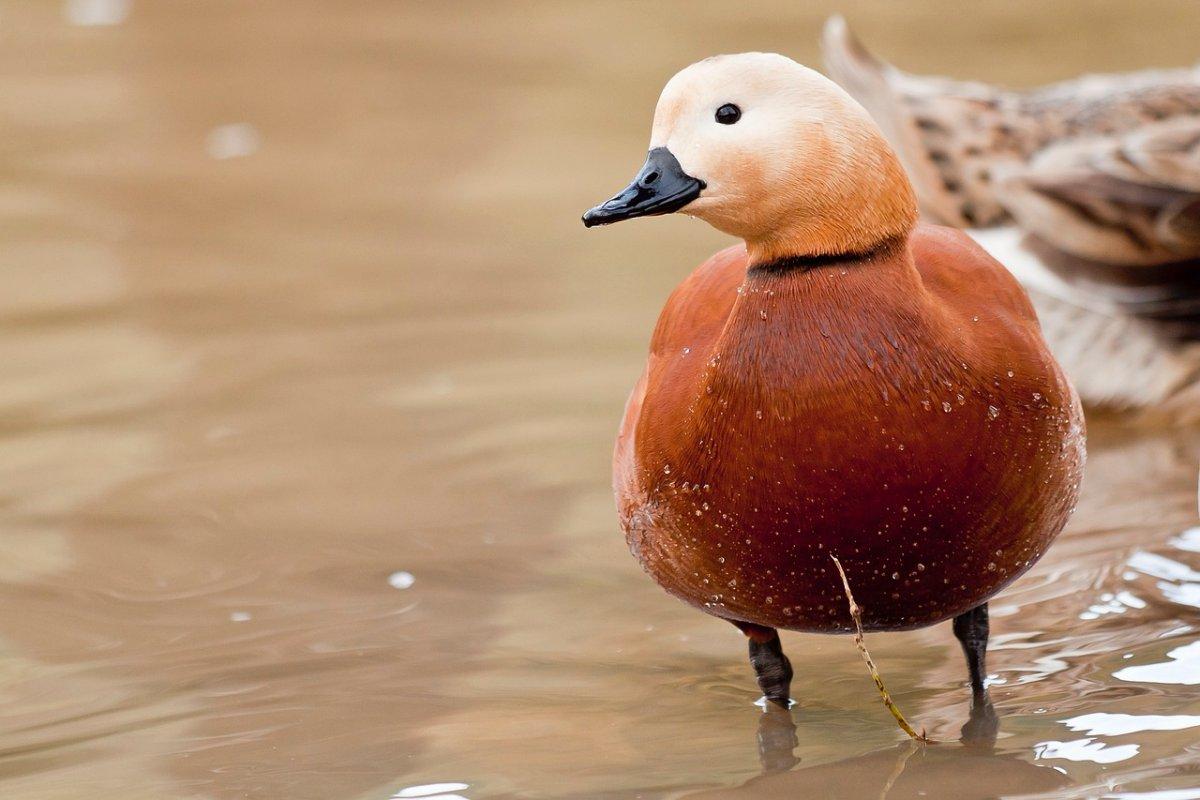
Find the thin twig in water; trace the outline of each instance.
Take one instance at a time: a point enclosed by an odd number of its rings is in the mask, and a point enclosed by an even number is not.
[[[861,618],[861,608],[855,601],[845,572],[837,557],[830,555],[840,575],[849,605],[849,610],[856,627],[855,643],[867,667],[884,704],[895,719],[900,728],[912,739],[925,744],[934,743],[925,734],[923,730],[919,733],[910,725],[889,694],[865,644],[864,635]]]

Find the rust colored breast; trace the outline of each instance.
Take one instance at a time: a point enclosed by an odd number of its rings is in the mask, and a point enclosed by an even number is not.
[[[723,618],[797,630],[843,632],[853,627],[830,555],[841,559],[870,629],[904,629],[937,622],[981,604],[1036,562],[1062,528],[1076,502],[1084,456],[1083,419],[1074,393],[1044,345],[1031,306],[1015,279],[966,237],[948,229],[920,226],[905,246],[865,260],[786,270],[748,270],[742,247],[722,251],[685,280],[668,301],[653,336],[647,368],[630,398],[614,455],[614,482],[621,519],[630,549],[660,585],[683,600]]]

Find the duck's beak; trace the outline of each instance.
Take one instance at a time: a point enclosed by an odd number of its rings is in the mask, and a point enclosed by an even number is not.
[[[647,161],[631,184],[611,199],[587,211],[581,219],[586,227],[608,224],[637,217],[666,214],[679,210],[698,197],[706,185],[702,180],[692,177],[685,172],[674,155],[666,147],[658,147],[649,151]]]

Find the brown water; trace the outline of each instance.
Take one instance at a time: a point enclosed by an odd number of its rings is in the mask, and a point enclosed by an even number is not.
[[[815,64],[817,28],[835,3],[689,4],[166,2],[78,1],[7,3],[0,9],[2,432],[0,451],[0,793],[6,798],[388,798],[407,787],[436,783],[465,798],[1056,797],[1200,798],[1200,536],[1195,515],[1199,433],[1093,418],[1086,496],[1069,531],[1034,571],[993,603],[992,691],[1003,720],[994,750],[946,744],[911,753],[879,704],[849,638],[785,636],[797,673],[795,767],[760,778],[756,698],[740,633],[668,598],[641,574],[618,533],[607,480],[611,437],[657,312],[671,286],[725,239],[696,223],[670,218],[584,233],[577,214],[625,182],[640,162],[655,96],[672,71],[711,52],[772,48]],[[1193,61],[1200,6],[1185,1],[1131,3],[840,3],[879,51],[913,68],[1025,84],[1091,70]],[[869,640],[900,704],[935,737],[954,742],[967,711],[961,659],[948,627]],[[97,9],[112,25],[72,24]]]

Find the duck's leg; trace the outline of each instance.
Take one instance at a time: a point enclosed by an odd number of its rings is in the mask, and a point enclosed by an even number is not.
[[[750,662],[755,671],[758,684],[768,700],[784,708],[789,707],[790,682],[793,676],[793,672],[790,662],[783,652],[778,632],[773,628],[741,622],[733,622],[748,637]]]
[[[986,671],[985,657],[989,634],[988,604],[984,603],[954,618],[953,623],[954,634],[960,643],[966,659],[974,701],[986,700],[987,694],[985,685]]]
[[[961,732],[964,743],[990,746],[996,739],[999,722],[986,688],[986,651],[989,635],[989,621],[987,604],[985,603],[954,618],[953,630],[962,647],[967,663],[972,694],[972,700],[969,719],[963,726]]]

